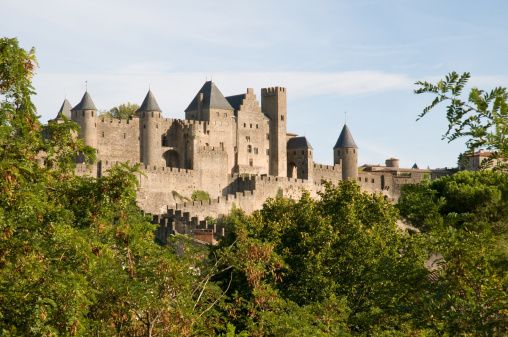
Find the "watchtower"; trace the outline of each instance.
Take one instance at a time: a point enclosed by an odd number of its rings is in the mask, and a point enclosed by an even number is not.
[[[146,165],[156,165],[161,159],[159,156],[161,147],[159,133],[159,126],[161,123],[161,111],[155,98],[150,89],[149,90],[140,108],[136,111],[136,115],[141,119],[139,124],[141,137],[141,161]]]
[[[357,179],[358,175],[358,148],[348,128],[347,124],[345,124],[337,141],[333,149],[334,153],[334,164],[340,164],[342,161],[342,180],[350,180]]]
[[[268,115],[270,119],[269,123],[270,127],[269,138],[270,136],[269,163],[269,174],[274,176],[285,177],[287,173],[286,130],[287,117],[286,98],[286,88],[280,87],[273,87],[269,88],[261,88],[261,110]]]
[[[97,146],[97,110],[89,93],[86,91],[81,101],[75,107],[71,109],[71,120],[79,124],[81,129],[78,138],[83,139],[84,144],[96,148]]]

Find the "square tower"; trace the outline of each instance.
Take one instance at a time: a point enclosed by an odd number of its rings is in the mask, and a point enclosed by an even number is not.
[[[269,160],[269,174],[274,176],[287,177],[286,127],[287,119],[286,88],[280,87],[272,87],[270,88],[261,88],[261,109],[270,119],[270,130],[269,135],[270,139]]]

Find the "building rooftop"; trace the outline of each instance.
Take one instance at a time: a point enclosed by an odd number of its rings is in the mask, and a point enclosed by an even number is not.
[[[161,110],[151,90],[149,90],[143,101],[142,105],[141,106],[136,112],[153,111],[161,112]]]
[[[69,121],[71,118],[71,112],[72,106],[70,102],[66,99],[65,99],[59,111],[58,112],[56,119],[61,119],[61,115],[65,116]]]
[[[345,124],[337,141],[334,147],[334,149],[339,148],[358,148],[355,142],[347,125],[348,124]]]
[[[313,149],[309,142],[305,136],[302,136],[298,137],[294,137],[288,140],[287,145],[287,149]]]
[[[199,94],[203,94],[203,108],[211,108],[229,110],[235,110],[213,82],[207,81],[202,87],[196,95],[190,104],[185,111],[194,111],[198,109],[198,104]]]
[[[88,91],[86,91],[81,101],[75,107],[71,109],[71,111],[80,110],[92,110],[97,111],[97,109],[94,104],[92,99]]]

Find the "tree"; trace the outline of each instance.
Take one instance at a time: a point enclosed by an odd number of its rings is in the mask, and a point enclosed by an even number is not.
[[[459,162],[465,160],[465,156],[473,154],[478,149],[485,147],[493,152],[490,157],[480,168],[486,169],[494,159],[498,160],[495,169],[508,168],[508,163],[501,160],[508,158],[508,105],[507,101],[508,95],[505,87],[497,87],[489,92],[473,87],[468,94],[467,101],[461,98],[462,92],[471,75],[467,72],[459,76],[456,72],[452,72],[435,85],[427,82],[418,81],[414,84],[421,86],[415,90],[415,94],[431,93],[437,96],[431,104],[423,110],[418,119],[422,118],[433,108],[443,101],[449,102],[447,109],[448,131],[442,136],[450,142],[459,138],[465,137],[467,149],[459,158]]]
[[[126,104],[122,104],[116,107],[114,107],[108,111],[102,111],[100,112],[100,116],[104,118],[119,119],[128,119],[136,113],[136,111],[141,107],[137,104],[132,104],[129,102]]]
[[[428,244],[428,251],[438,258],[434,263],[433,282],[429,285],[428,289],[420,294],[423,326],[441,334],[456,335],[465,335],[504,336],[508,330],[508,294],[508,262],[506,236],[508,232],[508,174],[503,172],[484,171],[480,172],[469,172],[465,171],[430,182],[403,186],[402,195],[397,205],[401,215],[405,221],[423,232]]]
[[[162,247],[155,243],[153,233],[155,228],[135,205],[137,182],[134,174],[138,168],[127,163],[115,166],[100,178],[75,176],[74,159],[79,153],[93,161],[95,151],[74,136],[80,127],[75,123],[50,123],[45,127],[39,122],[31,97],[34,92],[31,82],[37,65],[34,50],[26,51],[20,48],[16,39],[1,38],[0,43],[0,89],[3,96],[0,112],[0,225],[0,331],[3,336],[20,336],[78,335],[83,336],[152,336],[158,333],[169,335],[205,335],[213,332],[214,305],[221,297],[220,290],[205,280],[210,278],[215,269],[202,263],[203,252],[191,250],[189,254],[179,256],[168,246]]]
[[[426,286],[428,271],[423,267],[426,256],[421,236],[401,232],[396,225],[397,212],[391,203],[379,196],[360,191],[360,186],[354,182],[342,181],[335,188],[328,182],[320,200],[314,200],[305,192],[299,201],[280,197],[268,200],[260,211],[248,216],[241,214],[226,220],[231,232],[216,249],[233,268],[216,279],[224,286],[229,285],[230,295],[223,308],[223,315],[240,330],[245,330],[254,335],[303,335],[305,330],[310,335],[342,335],[348,332],[371,334],[381,330],[392,331],[398,330],[410,332],[412,327],[408,319],[415,310],[414,304],[420,290]]]

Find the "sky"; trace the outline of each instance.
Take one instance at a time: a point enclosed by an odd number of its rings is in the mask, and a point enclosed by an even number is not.
[[[383,164],[390,157],[400,158],[400,167],[410,167],[416,162],[420,168],[456,167],[458,153],[465,151],[464,138],[450,143],[441,139],[447,128],[445,107],[437,108],[418,122],[417,117],[434,98],[430,95],[414,95],[416,80],[436,82],[452,71],[472,73],[471,85],[487,90],[508,85],[508,47],[505,42],[508,35],[508,1],[402,0],[320,0],[310,1],[290,0],[227,1],[85,0],[0,0],[0,37],[16,37],[25,50],[35,46],[39,67],[34,83],[38,95],[33,99],[43,122],[55,117],[65,98],[74,106],[81,100],[87,83],[89,92],[98,110],[106,110],[127,102],[140,104],[150,87],[166,118],[184,118],[184,111],[206,80],[212,79],[225,96],[245,93],[247,88],[253,88],[259,100],[261,88],[280,86],[287,88],[287,131],[306,136],[314,149],[314,161],[329,165],[333,163],[333,148],[346,119],[359,150],[359,164]]]

